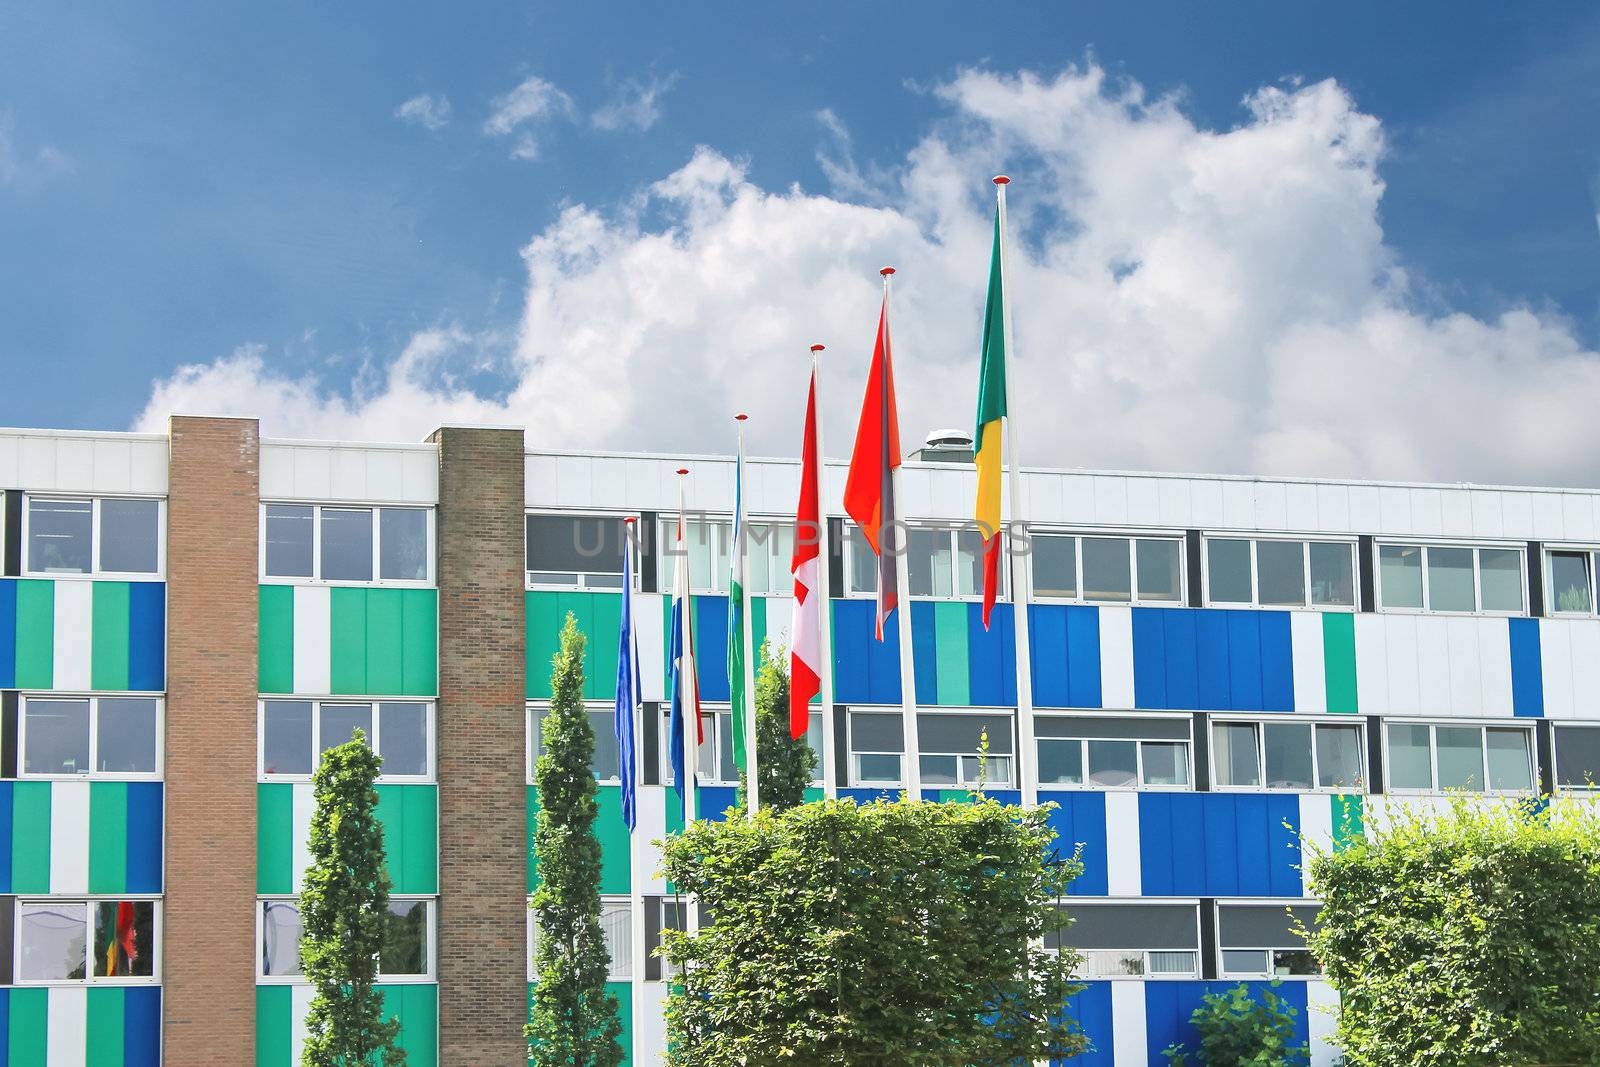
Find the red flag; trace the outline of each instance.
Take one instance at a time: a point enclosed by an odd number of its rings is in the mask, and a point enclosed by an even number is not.
[[[824,607],[821,596],[821,547],[823,536],[820,517],[819,490],[820,457],[818,453],[816,415],[816,373],[813,369],[806,411],[802,455],[801,486],[796,516],[795,545],[791,561],[794,589],[790,658],[790,732],[794,740],[804,736],[808,727],[810,701],[820,692],[823,649],[821,631]]]
[[[892,553],[902,549],[899,532],[895,532],[897,518],[892,473],[901,463],[888,322],[888,296],[886,291],[881,312],[876,342],[844,494],[844,509],[857,523],[878,559],[878,585],[876,635],[879,641],[884,639],[883,623],[900,599]],[[885,530],[893,534],[886,539]]]

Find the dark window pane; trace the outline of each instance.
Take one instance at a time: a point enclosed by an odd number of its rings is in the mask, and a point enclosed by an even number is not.
[[[1089,784],[1105,787],[1127,787],[1137,784],[1136,743],[1131,741],[1105,741],[1096,740],[1086,742]]]
[[[527,569],[531,571],[621,575],[623,571],[624,520],[611,517],[549,515],[527,515],[526,520]],[[670,527],[675,538],[676,521]]]
[[[58,573],[89,573],[91,569],[92,505],[90,501],[29,499],[28,569],[35,572]]]
[[[1219,907],[1218,924],[1220,944],[1225,948],[1295,948],[1303,945],[1303,939],[1294,932],[1297,923],[1313,931],[1317,928],[1316,919],[1321,907],[1314,905],[1225,905]]]
[[[1310,724],[1286,724],[1264,723],[1264,742],[1266,785],[1271,788],[1309,789],[1312,784],[1312,730]]]
[[[100,569],[105,572],[154,574],[158,570],[159,520],[159,503],[155,500],[132,500],[111,498],[100,501]]]
[[[615,710],[589,711],[587,715],[594,737],[594,757],[590,768],[598,780],[620,780],[620,751],[614,723]]]
[[[954,785],[959,784],[959,757],[954,755],[934,755],[924,754],[918,759],[923,785],[930,786]]]
[[[1138,539],[1135,543],[1138,579],[1138,593],[1141,600],[1159,602],[1179,602],[1182,598],[1180,556],[1180,543],[1172,540]]]
[[[952,595],[952,575],[951,530],[911,529],[907,560],[911,595],[947,597]]]
[[[1131,600],[1131,569],[1129,541],[1125,538],[1083,537],[1082,542],[1084,600],[1118,602]]]
[[[1257,577],[1260,605],[1294,606],[1306,604],[1304,544],[1300,542],[1268,541],[1256,542],[1257,564]]]
[[[1429,610],[1470,612],[1477,610],[1473,571],[1473,553],[1472,549],[1431,547],[1427,553]]]
[[[390,580],[425,581],[428,576],[427,523],[428,512],[421,509],[383,508],[380,513],[380,578]]]
[[[379,704],[380,754],[383,758],[381,773],[385,775],[399,775],[422,776],[428,773],[427,750],[428,746],[427,705],[415,702],[384,702]]]
[[[1260,786],[1260,771],[1256,727],[1250,724],[1218,724],[1213,727],[1214,760],[1218,786]]]
[[[858,527],[852,524],[847,524],[847,537],[849,545],[849,554],[850,574],[849,591],[853,593],[875,593],[877,588],[877,570],[878,560],[865,536]]]
[[[1076,553],[1076,540],[1073,536],[1035,535],[1032,542],[1032,573],[1035,595],[1049,597],[1077,597]]]
[[[1041,715],[1035,720],[1036,736],[1055,737],[1187,741],[1190,736],[1188,716],[1133,716]]]
[[[262,901],[262,974],[268,976],[295,976],[300,974],[299,944],[303,929],[296,902],[291,901]]]
[[[97,721],[96,769],[101,772],[120,773],[154,773],[157,761],[157,704],[154,698],[101,697],[98,702]]]
[[[288,505],[267,505],[266,520],[265,575],[272,577],[313,577],[313,532],[314,510],[311,506]]]
[[[854,712],[850,716],[851,746],[855,752],[891,752],[903,750],[903,719],[900,713]]]
[[[308,701],[267,701],[264,706],[262,767],[265,774],[287,774],[308,775],[313,771],[312,754],[312,703]]]
[[[1362,732],[1360,727],[1352,725],[1317,725],[1315,738],[1317,763],[1318,786],[1322,788],[1353,788],[1362,783],[1361,743]]]
[[[1572,726],[1558,726],[1554,728],[1555,756],[1557,783],[1562,786],[1576,788],[1600,788],[1600,727]]]
[[[1584,552],[1553,551],[1548,554],[1550,577],[1550,599],[1554,611],[1572,613],[1590,613],[1593,609],[1591,590],[1590,555]]]
[[[89,701],[85,699],[30,699],[25,701],[24,725],[24,774],[66,775],[86,774],[90,771],[89,754]]]
[[[93,961],[95,977],[149,977],[154,975],[154,947],[153,934],[155,903],[151,901],[104,901],[93,904],[95,921]]]
[[[350,581],[370,581],[373,576],[373,518],[371,509],[343,509],[323,507],[321,514],[321,578],[325,580]]]
[[[16,934],[19,944],[17,978],[30,981],[80,980],[86,977],[87,935],[86,909],[83,902],[26,903],[20,906]]]
[[[1311,603],[1315,605],[1355,606],[1355,594],[1352,547],[1349,543],[1328,542],[1312,542],[1309,547],[1309,558],[1311,585]]]
[[[924,713],[918,715],[918,740],[920,749],[925,752],[944,753],[974,753],[978,751],[983,737],[986,733],[990,752],[997,755],[1009,755],[1013,749],[1010,716]]]
[[[370,744],[372,736],[371,706],[366,704],[322,704],[320,711],[320,733],[318,745],[318,758],[329,749],[351,741],[356,729],[361,729]]]
[[[1213,538],[1206,541],[1208,588],[1210,602],[1218,603],[1251,603],[1253,599],[1250,554],[1251,544],[1248,540]]]
[[[1187,744],[1166,742],[1145,742],[1140,745],[1144,784],[1154,786],[1181,786],[1188,785]]]
[[[425,975],[428,971],[428,902],[420,900],[391,900],[385,917],[384,936],[379,955],[379,970],[382,975]]]
[[[1080,741],[1041,737],[1038,741],[1039,761],[1038,771],[1040,784],[1060,784],[1079,785],[1083,784],[1082,745]]]
[[[862,783],[887,782],[897,782],[900,778],[900,755],[866,754],[857,756],[858,781]]]
[[[1073,903],[1064,908],[1073,923],[1059,934],[1055,948],[1063,941],[1071,947],[1085,949],[1193,950],[1199,946],[1198,914],[1196,906],[1189,904]]]

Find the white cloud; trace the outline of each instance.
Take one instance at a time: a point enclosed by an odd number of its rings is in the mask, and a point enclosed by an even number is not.
[[[531,160],[538,157],[538,142],[531,129],[547,119],[559,116],[570,116],[574,109],[571,97],[552,83],[537,76],[530,76],[510,91],[492,100],[492,111],[483,128],[485,134],[498,137],[513,136],[512,158]]]
[[[620,209],[573,204],[523,248],[528,283],[505,396],[484,399],[440,376],[476,342],[463,330],[421,334],[375,386],[346,400],[316,382],[275,375],[258,352],[241,352],[159,383],[139,425],[159,425],[169,411],[228,407],[260,413],[268,433],[417,440],[443,420],[527,424],[531,443],[676,451],[729,451],[734,410],[750,411],[753,452],[795,454],[808,343],[827,343],[824,402],[829,453],[848,454],[879,297],[878,266],[897,265],[894,328],[904,439],[971,420],[996,168],[1010,170],[1016,399],[1024,461],[1035,464],[1589,484],[1600,445],[1600,353],[1585,349],[1566,320],[1533,306],[1483,320],[1421,300],[1381,230],[1383,129],[1334,82],[1264,88],[1250,96],[1234,129],[1200,128],[1173,97],[1153,98],[1091,66],[1048,78],[965,71],[937,90],[950,112],[892,170],[840,171],[875,189],[835,188],[830,195],[759,187],[742,163],[708,147]]]
[[[628,128],[643,132],[654,126],[661,116],[660,99],[676,85],[679,76],[675,73],[662,77],[652,77],[644,81],[630,79],[617,86],[612,100],[595,111],[591,117],[591,124],[599,129],[613,131]]]
[[[436,131],[446,126],[450,121],[452,109],[447,96],[424,93],[413,97],[405,101],[396,108],[394,114],[400,121],[420,126],[430,131]]]

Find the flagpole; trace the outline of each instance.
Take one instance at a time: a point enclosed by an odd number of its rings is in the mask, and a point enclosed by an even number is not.
[[[683,810],[685,828],[696,819],[696,776],[698,764],[700,713],[696,663],[692,650],[692,569],[680,560],[676,572],[683,580],[679,623],[681,627],[679,682],[681,691],[683,725],[681,745],[683,772]],[[680,503],[678,532],[680,553],[688,553],[686,517],[686,485],[689,469],[681,468],[676,472],[679,476]],[[685,932],[692,934],[698,932],[696,909],[691,901],[686,904],[683,918]]]
[[[759,727],[756,707],[755,674],[755,659],[759,652],[753,645],[752,600],[748,589],[747,510],[744,503],[743,480],[745,452],[744,431],[748,415],[741,412],[734,417],[738,424],[738,472],[736,498],[738,537],[734,547],[740,556],[741,639],[743,647],[742,665],[744,677],[744,708],[740,710],[745,719],[747,798],[747,817],[753,820],[760,805],[760,792],[758,772]]]
[[[630,892],[630,983],[632,987],[630,1010],[633,1035],[642,1033],[645,971],[648,951],[644,918],[641,845],[636,826],[629,828]],[[625,517],[624,547],[627,569],[623,592],[629,603],[628,615],[631,621],[635,605],[633,592],[634,556],[638,528],[636,516]],[[630,693],[634,739],[641,736],[642,706]],[[621,767],[621,773],[631,775],[636,793],[638,788],[637,755],[632,767]],[[632,637],[633,648],[628,651],[637,651],[636,630]],[[638,656],[633,655],[633,664],[637,668]]]
[[[1031,543],[1017,546],[1013,539],[1002,545],[1008,552],[1015,633],[1017,675],[1018,749],[1016,762],[1022,805],[1037,805],[1038,773],[1032,686],[1029,606],[1031,599]],[[1023,529],[1023,481],[1018,446],[1012,385],[1016,363],[1012,329],[1011,303],[1008,288],[1006,218],[1006,192],[1010,179],[1003,174],[993,178],[997,193],[1004,342],[1008,365],[1005,369],[1006,411],[1005,420],[1006,449],[1009,454],[1009,508],[1002,511],[1002,527],[1010,537],[1013,525]]]
[[[908,556],[909,531],[896,506],[896,527],[893,531],[893,546],[884,531],[880,530],[880,549],[893,552],[899,593],[896,607],[900,644],[900,671],[902,690],[903,736],[905,755],[902,777],[905,790],[912,801],[921,800],[920,752],[916,700]],[[884,336],[889,339],[891,278],[896,268],[886,266],[880,270],[884,286]],[[901,498],[901,466],[893,465],[890,470],[892,491],[897,505]],[[886,344],[884,367],[886,376],[892,364],[892,345]],[[887,383],[883,383],[884,397],[888,396]]]
[[[819,588],[821,615],[821,649],[819,666],[822,736],[822,776],[825,799],[836,799],[838,790],[838,769],[835,765],[833,663],[833,639],[831,621],[831,550],[825,490],[825,452],[823,446],[823,421],[821,414],[820,354],[826,349],[821,343],[811,345],[813,389],[816,405],[814,430],[817,459],[815,473],[818,507],[819,569]]]

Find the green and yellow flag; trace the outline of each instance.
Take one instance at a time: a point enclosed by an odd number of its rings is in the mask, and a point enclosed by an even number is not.
[[[1002,419],[1007,416],[1005,311],[1002,254],[1002,216],[997,205],[983,334],[975,435],[977,486],[975,519],[983,538],[984,555],[983,622],[987,631],[998,590],[998,565],[1001,540],[1002,452]]]

